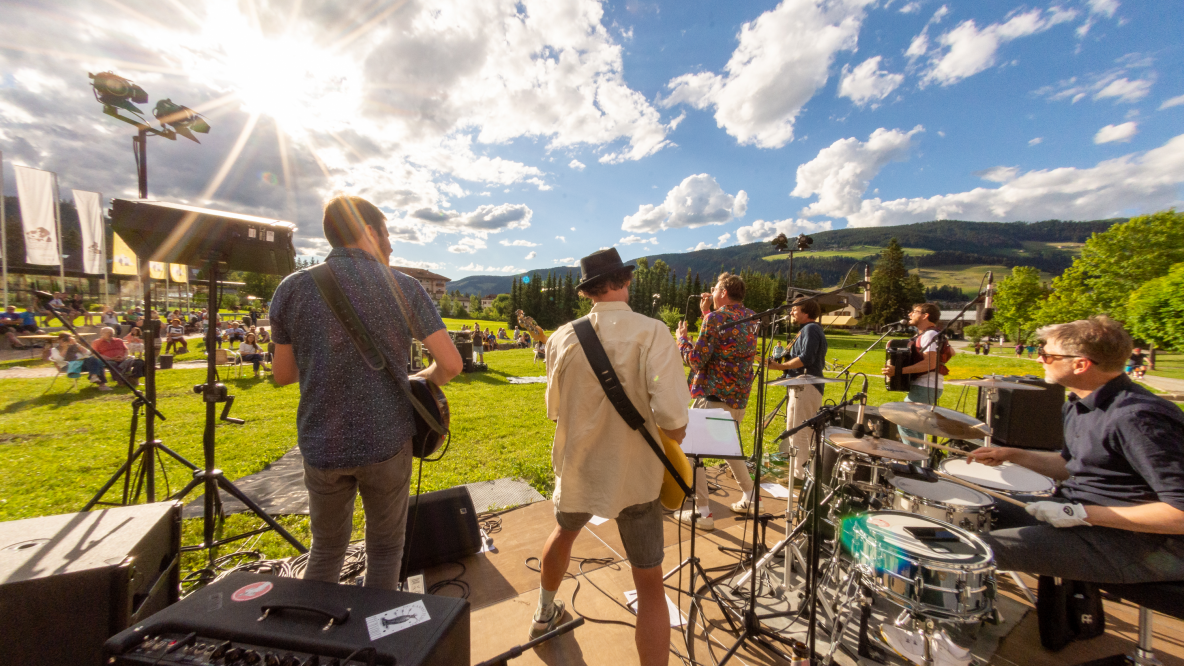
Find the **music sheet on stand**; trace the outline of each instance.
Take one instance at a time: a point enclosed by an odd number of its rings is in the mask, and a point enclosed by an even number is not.
[[[739,427],[727,410],[717,408],[713,409],[691,408],[689,412],[689,419],[686,436],[681,444],[682,451],[689,456],[698,456],[703,458],[740,459],[745,458],[740,442]]]

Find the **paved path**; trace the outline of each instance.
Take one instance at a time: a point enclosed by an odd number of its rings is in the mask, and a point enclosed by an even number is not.
[[[1184,380],[1147,375],[1146,374],[1140,382],[1145,384],[1157,390],[1162,391],[1170,395],[1164,396],[1171,400],[1184,401]]]

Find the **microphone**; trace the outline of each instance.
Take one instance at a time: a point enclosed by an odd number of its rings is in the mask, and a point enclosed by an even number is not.
[[[885,325],[881,327],[881,331],[882,330],[898,326],[904,326],[906,327],[910,324],[906,318]]]
[[[870,294],[869,299],[864,301],[861,307],[861,314],[865,316],[872,314],[873,310],[873,306],[870,300]]]
[[[32,294],[40,300],[46,301],[50,301],[54,299],[54,295],[48,292],[37,290],[29,290]]]
[[[871,289],[870,288],[869,266],[865,263],[864,270],[864,281],[866,285],[864,288],[864,302],[861,308],[861,313],[866,316],[872,314],[873,310]]]
[[[865,421],[865,412],[867,401],[868,379],[865,373],[864,377],[862,391],[856,396],[861,400],[857,412],[856,422],[852,429],[852,433],[855,438],[862,439],[867,433],[867,429]]]
[[[993,281],[993,271],[988,271],[987,275],[988,281],[984,306],[983,317],[983,321],[992,321],[994,316],[993,297],[994,288]]]

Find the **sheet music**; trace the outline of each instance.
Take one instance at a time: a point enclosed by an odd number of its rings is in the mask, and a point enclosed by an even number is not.
[[[689,456],[697,456],[705,458],[742,459],[746,457],[741,449],[739,427],[727,410],[719,408],[708,409],[692,408],[689,411],[689,420],[686,437],[681,444],[682,451]]]

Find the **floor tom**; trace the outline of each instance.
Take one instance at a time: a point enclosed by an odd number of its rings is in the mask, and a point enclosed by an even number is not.
[[[1016,464],[1005,462],[998,466],[988,466],[981,463],[973,463],[968,460],[951,458],[942,462],[938,468],[944,473],[975,484],[987,489],[1013,495],[1050,496],[1055,489],[1055,482],[1050,478]]]

